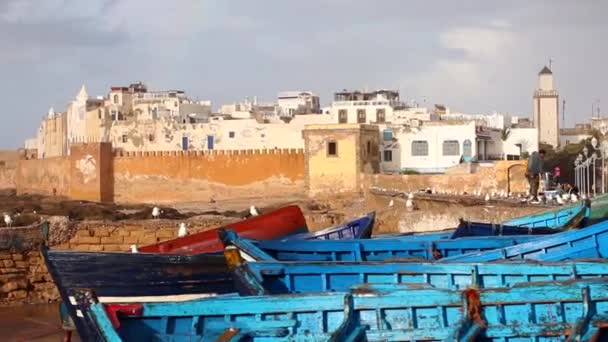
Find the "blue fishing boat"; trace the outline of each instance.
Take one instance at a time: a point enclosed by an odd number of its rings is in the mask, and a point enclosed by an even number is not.
[[[381,238],[379,239],[394,238],[404,241],[427,241],[479,236],[500,236],[523,235],[541,235],[554,234],[564,230],[556,228],[537,227],[533,228],[529,227],[512,226],[508,226],[501,224],[485,223],[461,220],[457,228],[439,231],[435,231],[420,233],[411,233],[393,234],[381,235],[374,238]]]
[[[460,224],[453,233],[450,238],[454,239],[459,238],[473,236],[500,236],[523,235],[543,235],[554,234],[564,230],[561,229],[542,227],[509,226],[502,224],[498,224],[475,222],[461,220]]]
[[[604,258],[608,257],[608,221],[604,221],[579,230],[573,230],[542,237],[532,242],[526,243],[516,246],[507,246],[499,248],[495,250],[470,253],[444,258],[440,261],[451,262],[481,262],[505,259],[527,259],[553,261],[587,258]]]
[[[502,225],[511,226],[535,228],[539,227],[552,228],[576,228],[580,226],[584,226],[590,214],[590,201],[582,201],[577,204],[568,207],[527,216],[521,217],[503,222]]]
[[[184,302],[98,304],[92,291],[82,291],[77,295],[78,304],[84,315],[95,326],[98,340],[109,342],[132,341],[407,341],[563,341],[568,339],[575,341],[605,340],[600,329],[608,324],[608,284],[604,279],[597,281],[530,283],[510,288],[453,290],[429,288],[419,284],[382,284],[357,286],[346,292],[328,292],[316,294],[298,294],[265,296],[210,298]]]
[[[367,239],[371,237],[374,225],[375,217],[375,212],[371,212],[364,216],[343,224],[317,231],[304,233],[289,236],[283,239],[286,240],[331,240],[354,239]]]
[[[420,262],[307,262],[303,263],[291,262],[236,262],[229,265],[233,270],[233,275],[239,292],[244,295],[303,293],[333,291],[347,291],[351,286],[361,283],[371,284],[380,283],[416,283],[429,284],[436,288],[463,289],[472,286],[481,288],[510,287],[518,283],[589,278],[608,277],[608,261],[590,261],[550,263],[526,262],[502,263],[442,263]]]
[[[473,237],[450,240],[424,241],[402,241],[398,239],[341,240],[269,241],[259,241],[240,238],[237,234],[229,230],[219,230],[220,237],[226,246],[233,245],[239,248],[245,259],[249,261],[354,261],[380,261],[390,259],[399,259],[410,258],[434,260],[447,256],[457,255],[476,251],[491,250],[502,247],[515,245],[533,240],[543,236],[527,235],[523,236],[489,237]]]
[[[169,298],[186,300],[206,296],[235,292],[232,274],[227,267],[226,260],[222,255],[211,255],[207,254],[187,255],[104,252],[83,252],[52,250],[44,247],[42,251],[49,271],[60,293],[65,309],[72,319],[82,341],[88,341],[92,330],[82,319],[75,306],[74,291],[79,288],[92,288],[104,303],[137,299],[143,300],[160,300]]]
[[[416,233],[416,232],[403,233],[391,234],[386,234],[378,235],[373,238],[377,239],[399,239],[403,241],[422,241],[443,240],[452,238],[453,235],[456,229],[446,229],[448,230],[433,231]]]

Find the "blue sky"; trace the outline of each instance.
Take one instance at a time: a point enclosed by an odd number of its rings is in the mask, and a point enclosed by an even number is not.
[[[272,100],[280,90],[312,90],[320,94],[322,103],[327,104],[335,90],[359,88],[395,88],[401,91],[402,98],[446,104],[456,111],[482,113],[496,111],[529,116],[532,109],[531,95],[536,85],[538,71],[552,58],[557,87],[566,103],[567,124],[589,119],[592,103],[599,100],[600,106],[608,108],[608,70],[605,65],[608,46],[607,1],[565,1],[374,1],[318,0],[301,1],[89,0],[1,0],[0,5],[0,91],[2,95],[4,132],[0,137],[0,148],[20,147],[25,139],[35,134],[41,118],[51,106],[62,112],[84,82],[91,95],[104,95],[111,85],[124,85],[141,79],[152,89],[180,88],[186,90],[191,97],[212,100],[215,107],[256,94],[260,100]]]

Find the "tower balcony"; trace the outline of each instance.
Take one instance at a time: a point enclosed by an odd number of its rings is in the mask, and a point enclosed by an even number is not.
[[[558,91],[556,90],[536,90],[534,93],[534,97],[557,97],[558,95]]]

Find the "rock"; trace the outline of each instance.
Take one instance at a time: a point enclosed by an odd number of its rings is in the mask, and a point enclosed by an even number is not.
[[[0,289],[3,293],[8,293],[12,291],[17,290],[19,287],[18,283],[15,281],[12,281],[5,283]]]
[[[27,291],[23,290],[17,290],[19,291],[14,291],[9,293],[8,296],[9,299],[18,300],[25,299],[27,296]]]

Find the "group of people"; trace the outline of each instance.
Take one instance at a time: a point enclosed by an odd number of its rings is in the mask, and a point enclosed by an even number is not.
[[[544,160],[546,153],[545,149],[541,149],[537,152],[533,152],[530,156],[528,160],[528,164],[527,169],[525,175],[528,181],[530,189],[530,196],[528,200],[529,202],[539,201],[538,196],[540,180],[544,170]],[[553,170],[553,180],[556,185],[560,184],[561,170],[557,165]]]

